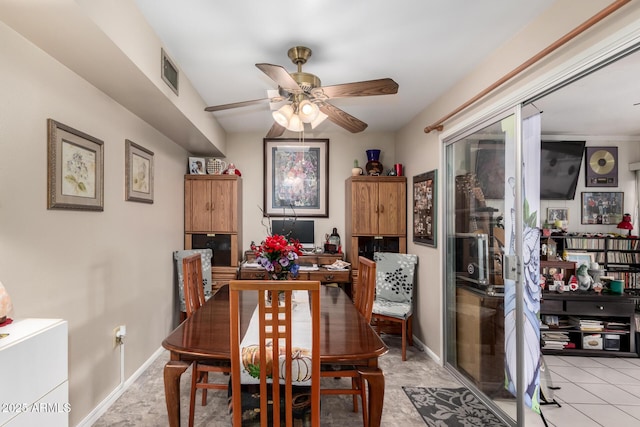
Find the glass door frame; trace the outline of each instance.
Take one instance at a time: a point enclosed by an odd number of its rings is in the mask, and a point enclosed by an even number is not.
[[[452,346],[452,342],[448,337],[455,336],[455,295],[450,294],[455,287],[455,275],[451,274],[453,266],[447,265],[455,246],[449,237],[456,224],[451,224],[454,218],[450,215],[445,215],[444,228],[444,242],[445,255],[443,259],[444,284],[445,288],[442,294],[444,311],[443,328],[444,343],[443,348],[443,359],[445,368],[450,372],[464,385],[468,388],[500,418],[509,426],[524,425],[525,412],[524,381],[517,381],[516,410],[516,420],[514,420],[499,407],[470,380],[460,372],[450,361],[451,355],[456,353]],[[455,166],[448,157],[448,147],[480,130],[507,118],[513,115],[514,125],[514,139],[513,159],[505,159],[505,163],[511,161],[515,162],[515,183],[523,183],[522,134],[522,124],[523,116],[521,103],[497,113],[485,116],[459,130],[443,138],[444,152],[445,178],[444,183],[445,189],[444,193],[446,211],[454,212],[455,196],[446,188],[446,184],[455,179]],[[516,271],[516,374],[519,379],[524,377],[524,332],[523,282],[521,261],[523,252],[523,199],[522,184],[514,186],[515,231]],[[449,309],[452,303],[454,310]]]

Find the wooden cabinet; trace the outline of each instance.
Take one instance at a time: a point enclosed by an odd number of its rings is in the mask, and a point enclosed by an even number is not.
[[[214,252],[212,264],[216,267],[238,267],[242,255],[240,246],[242,229],[242,182],[240,177],[236,175],[186,175],[184,191],[185,201],[185,249],[192,249],[211,248]],[[220,280],[227,281],[230,276],[229,271],[225,270],[216,276],[217,270],[213,270],[213,281]]]
[[[356,294],[358,283],[358,259],[360,255],[372,258],[373,252],[389,252],[406,253],[406,197],[406,177],[388,176],[351,176],[345,182],[346,231],[345,244],[346,256],[352,267],[352,294]]]
[[[239,191],[240,187],[240,178],[235,175],[186,175],[185,180],[185,232],[197,233],[201,232],[210,233],[238,233],[239,227],[239,218],[241,195]]]
[[[504,373],[504,322],[503,297],[489,296],[479,290],[465,286],[456,288],[457,309],[456,314],[456,347],[457,367],[471,379],[484,393],[493,398],[505,396],[507,392],[504,389],[505,378]]]
[[[350,177],[346,182],[348,224],[350,221],[350,234],[355,235],[371,235],[375,236],[394,235],[406,235],[406,177]]]

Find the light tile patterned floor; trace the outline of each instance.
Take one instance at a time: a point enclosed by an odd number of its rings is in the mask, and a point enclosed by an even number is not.
[[[545,361],[551,372],[553,386],[561,388],[555,391],[555,398],[563,406],[549,405],[543,406],[543,413],[549,425],[554,427],[589,426],[614,427],[627,426],[640,426],[640,358],[613,358],[558,356],[545,356]]]

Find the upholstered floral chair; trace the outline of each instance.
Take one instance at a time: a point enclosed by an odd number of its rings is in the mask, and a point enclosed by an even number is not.
[[[372,317],[375,321],[377,332],[381,333],[381,327],[384,322],[396,322],[402,325],[402,361],[406,360],[406,344],[413,345],[412,334],[413,294],[415,271],[415,267],[417,263],[417,255],[380,252],[376,252],[373,257],[376,264],[376,294],[372,311]]]
[[[213,253],[212,249],[194,249],[190,250],[186,250],[174,251],[173,255],[176,265],[178,281],[177,285],[178,289],[178,299],[180,315],[180,321],[183,321],[186,317],[186,311],[184,291],[184,285],[182,264],[183,258],[198,253],[200,253],[202,257],[202,273],[205,298],[207,300],[212,296],[211,269]]]

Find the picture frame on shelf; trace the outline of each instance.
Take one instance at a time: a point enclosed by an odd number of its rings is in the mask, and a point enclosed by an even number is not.
[[[146,203],[153,203],[154,193],[154,153],[151,151],[127,139],[125,142],[125,175],[126,191],[125,200]]]
[[[595,254],[588,252],[566,252],[565,261],[576,262],[576,271],[581,265],[586,264],[588,268],[591,263],[595,261]]]
[[[202,175],[206,174],[206,171],[205,166],[206,168],[205,158],[201,157],[189,157],[189,174]]]
[[[48,134],[47,209],[53,209],[99,211],[104,211],[104,145],[103,141],[52,119],[47,119]]]
[[[413,240],[415,243],[422,244],[436,248],[437,245],[437,170],[433,170],[422,174],[417,175],[413,177]]]
[[[581,192],[581,224],[616,225],[622,220],[624,209],[624,192]]]
[[[554,224],[558,220],[562,221],[564,226],[568,223],[569,213],[569,208],[564,208],[548,207],[547,210],[547,223]]]
[[[264,172],[263,215],[271,217],[328,217],[329,196],[328,175],[329,139],[316,139],[280,138],[274,139],[264,138]]]

